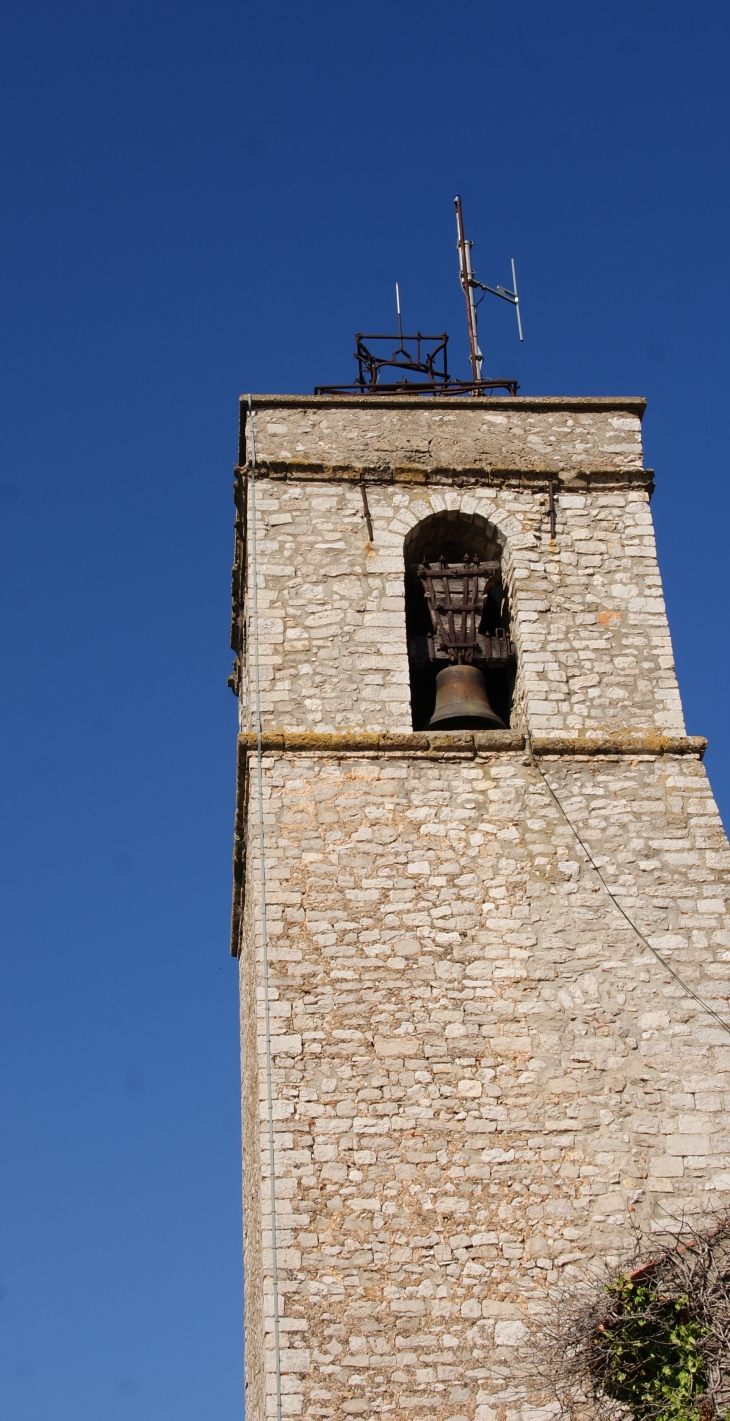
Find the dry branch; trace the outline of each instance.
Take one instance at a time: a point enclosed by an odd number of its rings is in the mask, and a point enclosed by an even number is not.
[[[634,1421],[705,1421],[730,1414],[730,1217],[722,1215],[699,1231],[683,1221],[666,1234],[646,1240],[637,1234],[634,1253],[619,1266],[561,1292],[542,1324],[536,1371],[575,1421],[617,1421],[634,1416]]]

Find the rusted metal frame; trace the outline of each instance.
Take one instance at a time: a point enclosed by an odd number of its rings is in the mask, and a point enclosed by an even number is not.
[[[475,365],[472,380],[453,379],[449,376],[447,350],[448,336],[445,332],[439,335],[424,335],[420,331],[410,336],[356,332],[356,349],[354,357],[358,364],[358,377],[353,383],[345,385],[315,387],[315,394],[351,393],[447,393],[480,394],[490,390],[506,390],[514,397],[519,387],[516,380],[481,380],[479,370]],[[396,348],[381,356],[364,342],[396,342]],[[384,369],[393,369],[403,372],[403,379],[381,384],[380,375]],[[407,372],[426,376],[428,383],[407,381]],[[415,343],[416,355],[415,361],[403,342]],[[432,349],[423,349],[424,343],[431,343]]]
[[[504,628],[499,627],[491,634],[479,635],[477,618],[478,604],[494,584],[501,564],[495,562],[476,565],[445,565],[441,568],[422,566],[418,574],[425,587],[434,634],[427,637],[430,660],[439,660],[444,652],[453,664],[461,653],[466,664],[472,664],[475,656],[487,661],[505,664],[516,657],[514,645]],[[462,577],[462,601],[457,603],[453,602],[451,581]],[[460,627],[456,625],[455,614],[460,620]],[[440,636],[441,644],[435,644]]]
[[[442,636],[447,648],[450,661],[458,661],[462,656],[467,665],[473,662],[477,630],[476,615],[480,589],[480,574],[467,573],[462,575],[461,601],[454,603],[452,596],[454,576],[448,574],[438,579],[442,585],[440,595],[436,590],[434,576],[429,579],[434,605],[442,630]],[[443,610],[447,612],[447,633],[444,632]],[[438,605],[439,594],[445,605],[443,609]],[[457,630],[455,615],[459,617],[460,625]],[[484,588],[484,594],[488,589],[488,582]]]
[[[434,634],[428,641],[431,659],[437,659],[437,652],[445,651],[449,661],[472,664],[477,650],[481,650],[478,639],[478,619],[481,615],[480,604],[496,580],[500,567],[498,562],[473,563],[466,561],[460,564],[423,565],[418,568],[418,575],[423,584]],[[440,635],[442,645],[435,647],[435,637]]]
[[[362,498],[364,515],[368,533],[368,538],[371,543],[374,541],[373,526],[368,501],[365,483],[361,481],[360,486]]]
[[[419,332],[408,336],[398,335],[357,333],[355,358],[358,362],[359,372],[356,384],[362,390],[378,387],[380,371],[385,368],[393,368],[427,375],[431,385],[448,381],[448,374],[446,348],[449,336],[444,332],[440,335],[426,335]],[[370,350],[364,341],[389,341],[398,341],[397,347],[391,356],[381,356]],[[412,361],[403,341],[416,342],[416,359]],[[428,352],[422,360],[422,342],[435,342],[434,349]],[[442,369],[436,369],[436,363],[438,356],[442,355]]]
[[[441,632],[442,641],[447,645],[450,660],[454,659],[453,650],[458,639],[454,619],[451,597],[451,588],[448,577],[440,579],[441,587],[437,590],[434,577],[429,577],[428,584],[431,595],[429,602],[435,610]],[[440,606],[438,601],[439,595],[444,606]],[[444,620],[444,610],[446,614],[446,620]]]
[[[424,573],[433,576],[442,576],[447,573],[453,576],[464,574],[491,574],[499,572],[501,568],[501,562],[494,560],[481,561],[477,556],[473,560],[467,555],[462,563],[447,564],[442,558],[435,562],[416,565],[416,572],[420,578]]]
[[[470,596],[469,592],[472,579],[471,575],[467,575],[464,582],[464,610],[462,614],[462,626],[464,639],[470,641],[472,646],[471,653],[466,656],[467,663],[472,664],[477,643],[477,602],[479,595],[480,578],[478,574],[473,577],[473,588]],[[486,596],[487,587],[485,586],[484,592]]]
[[[425,395],[442,396],[478,395],[497,390],[506,390],[510,397],[516,397],[519,386],[519,381],[506,379],[471,381],[464,381],[452,376],[445,380],[427,383],[412,383],[405,380],[400,382],[369,384],[365,382],[361,385],[359,381],[342,385],[317,385],[313,392],[315,396],[346,394],[375,396],[398,395],[421,396]],[[401,362],[399,368],[404,368]]]
[[[516,658],[515,647],[504,628],[498,627],[495,632],[484,635],[484,645],[483,649],[485,661],[494,661],[503,663]]]
[[[457,639],[456,633],[453,623],[453,615],[450,609],[450,591],[448,583],[437,590],[433,574],[427,573],[421,577],[426,589],[426,597],[435,635],[440,635],[442,644],[437,650],[443,650],[445,645],[449,658],[453,660],[450,651]],[[447,605],[443,608],[439,606],[439,598]],[[443,611],[447,612],[447,618],[444,622]],[[444,582],[441,576],[438,581]]]
[[[556,514],[555,491],[555,481],[550,478],[548,486],[548,505],[550,533],[551,540],[554,541],[556,537]]]

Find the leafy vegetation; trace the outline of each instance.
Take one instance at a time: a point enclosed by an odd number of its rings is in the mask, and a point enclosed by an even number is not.
[[[698,1229],[681,1221],[663,1236],[651,1232],[645,1239],[637,1229],[634,1256],[610,1272],[581,1278],[552,1295],[550,1311],[545,1311],[536,1370],[572,1421],[730,1421],[730,1215],[720,1214]]]
[[[605,1288],[611,1303],[605,1321],[599,1324],[594,1340],[591,1370],[604,1393],[628,1408],[638,1421],[701,1421],[707,1409],[704,1402],[706,1371],[700,1344],[709,1331],[690,1316],[687,1296],[662,1297],[648,1277],[640,1280],[624,1275],[617,1278]]]

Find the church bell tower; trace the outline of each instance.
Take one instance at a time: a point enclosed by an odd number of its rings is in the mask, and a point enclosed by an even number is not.
[[[730,1192],[728,846],[702,762],[706,741],[685,733],[649,510],[654,477],[642,464],[642,400],[362,393],[250,397],[242,402],[234,578],[234,687],[240,703],[232,945],[240,970],[244,1192],[247,1421],[299,1417],[330,1421],[540,1421],[554,1412],[531,1371],[532,1342],[554,1289],[600,1261],[624,1256],[634,1221],[705,1211]]]

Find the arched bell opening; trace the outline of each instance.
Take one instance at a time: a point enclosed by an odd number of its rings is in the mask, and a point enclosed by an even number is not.
[[[413,729],[494,729],[509,726],[516,669],[515,649],[511,640],[508,592],[502,574],[502,545],[494,528],[479,515],[451,511],[430,515],[411,530],[404,543],[406,620]]]

